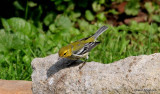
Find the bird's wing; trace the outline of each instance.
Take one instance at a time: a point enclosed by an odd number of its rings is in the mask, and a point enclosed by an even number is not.
[[[80,55],[84,54],[88,52],[93,48],[101,42],[88,42],[90,43],[86,43],[84,47],[75,53],[75,54]]]

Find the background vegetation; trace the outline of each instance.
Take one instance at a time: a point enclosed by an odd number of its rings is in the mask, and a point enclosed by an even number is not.
[[[91,51],[89,61],[95,61],[104,63],[108,63],[130,56],[134,55],[149,54],[159,52],[160,48],[160,1],[158,0],[98,0],[36,0],[32,1],[28,0],[23,1],[21,0],[2,0],[0,4],[0,12],[1,10],[0,19],[0,79],[25,80],[31,80],[31,75],[32,71],[31,66],[31,62],[34,58],[39,57],[44,57],[51,54],[57,53],[60,48],[65,45],[71,42],[78,40],[82,38],[87,37],[96,32],[97,29],[103,25],[107,25],[109,29],[99,37],[98,41],[103,42],[95,48],[95,49]],[[101,57],[98,56],[101,55]]]

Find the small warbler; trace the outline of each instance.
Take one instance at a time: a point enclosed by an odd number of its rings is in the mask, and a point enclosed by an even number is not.
[[[102,27],[98,29],[96,33],[90,37],[79,40],[75,42],[71,43],[66,46],[62,47],[59,51],[59,57],[63,58],[67,58],[73,60],[77,60],[81,58],[86,58],[87,61],[88,57],[88,54],[90,50],[100,43],[101,42],[96,42],[96,40],[99,36],[100,35],[105,31],[106,31],[108,27],[104,26],[102,26]],[[83,66],[85,63],[84,61],[84,63]]]

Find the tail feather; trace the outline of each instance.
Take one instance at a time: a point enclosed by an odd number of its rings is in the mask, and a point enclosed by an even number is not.
[[[102,26],[102,27],[97,30],[97,32],[91,37],[94,37],[95,41],[99,36],[100,35],[109,28],[105,26]]]

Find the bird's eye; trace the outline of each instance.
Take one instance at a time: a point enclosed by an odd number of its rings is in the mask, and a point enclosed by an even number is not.
[[[63,54],[66,55],[66,53]]]

